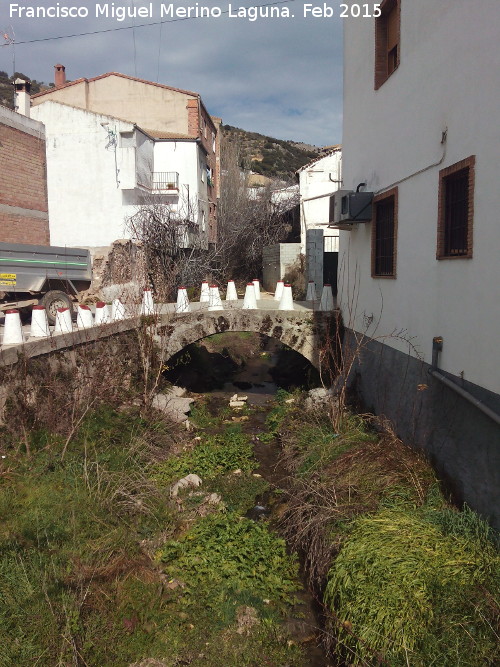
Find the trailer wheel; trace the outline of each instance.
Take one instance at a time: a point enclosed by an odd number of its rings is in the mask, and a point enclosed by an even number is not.
[[[69,308],[71,313],[73,313],[72,301],[66,293],[57,290],[53,290],[46,293],[40,300],[40,304],[45,306],[46,311],[49,324],[54,325],[56,320],[57,310],[59,308]]]

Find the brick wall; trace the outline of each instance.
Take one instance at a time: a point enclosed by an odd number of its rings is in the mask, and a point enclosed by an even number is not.
[[[47,220],[33,218],[24,216],[7,214],[0,211],[0,242],[7,243],[22,243],[38,245],[50,245],[50,240],[48,222]]]
[[[0,242],[20,243],[49,244],[48,202],[47,197],[45,143],[43,125],[7,109],[0,108]]]

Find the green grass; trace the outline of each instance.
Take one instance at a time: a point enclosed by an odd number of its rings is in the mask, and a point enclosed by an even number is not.
[[[23,667],[77,664],[122,667],[153,657],[172,667],[179,664],[206,665],[303,665],[301,648],[287,644],[287,634],[280,629],[280,611],[296,586],[294,561],[287,556],[283,543],[263,526],[239,519],[239,512],[245,512],[267,485],[247,472],[254,466],[250,445],[238,427],[231,426],[221,435],[205,436],[194,459],[207,480],[204,492],[219,491],[231,512],[193,523],[190,533],[182,533],[183,517],[169,497],[169,488],[154,481],[159,459],[176,474],[182,472],[183,458],[170,455],[168,450],[181,448],[171,424],[145,421],[136,414],[116,411],[104,407],[86,417],[62,458],[65,440],[42,430],[29,434],[29,455],[16,445],[6,450],[10,473],[0,476],[0,667]],[[189,556],[187,547],[177,569],[193,587],[171,588],[151,555],[174,540],[192,546],[195,559],[206,550],[211,566],[204,569]],[[257,610],[255,625],[239,634],[238,615],[249,606]],[[210,561],[215,548],[221,559],[220,539],[229,560]],[[229,569],[233,571],[231,580],[219,577]],[[231,475],[234,467],[244,470],[240,476]],[[274,604],[263,603],[264,596],[274,599]],[[226,543],[220,521],[226,526]]]
[[[453,667],[457,664],[471,666],[497,664],[499,639],[495,631],[495,616],[500,595],[500,559],[488,536],[488,527],[476,514],[466,508],[462,513],[446,508],[439,510],[424,507],[416,510],[397,503],[371,516],[364,516],[356,521],[345,544],[330,570],[325,599],[339,619],[338,634],[342,654],[348,654],[353,665],[370,663],[378,655],[392,665],[438,665]]]
[[[190,474],[197,474],[203,479],[213,479],[221,474],[239,469],[245,472],[252,470],[256,464],[253,458],[253,451],[248,436],[241,432],[239,425],[229,425],[221,435],[203,435],[201,442],[191,450],[177,457],[171,457],[156,466],[155,471],[155,478],[161,485],[168,485]]]

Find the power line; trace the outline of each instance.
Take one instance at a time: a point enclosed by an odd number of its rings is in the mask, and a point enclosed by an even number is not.
[[[108,33],[127,30],[133,30],[136,28],[140,28],[147,27],[169,23],[207,18],[209,17],[201,17],[192,16],[188,17],[183,17],[128,26],[124,26],[112,28],[65,35],[41,38],[31,40],[17,41],[14,43],[17,45],[21,45],[72,38],[77,37]],[[252,5],[252,7],[267,7],[287,4],[296,0],[281,0],[279,1],[257,5]],[[223,14],[228,14],[230,10],[225,10],[220,12]],[[0,47],[10,46],[8,44],[1,44]]]

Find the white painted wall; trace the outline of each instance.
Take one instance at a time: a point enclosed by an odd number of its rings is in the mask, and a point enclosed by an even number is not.
[[[142,180],[146,180],[146,172],[151,172],[153,165],[153,141],[143,136],[139,137],[132,124],[107,116],[75,108],[52,101],[47,101],[32,108],[31,115],[45,124],[47,139],[47,165],[49,216],[51,243],[59,245],[95,247],[108,245],[117,239],[127,237],[124,222],[125,217],[134,213],[142,192],[136,187],[138,172]],[[121,133],[126,133],[132,138],[123,145]]]
[[[339,183],[333,182],[341,180],[342,153],[339,149],[308,165],[299,170],[299,181],[301,200],[300,210],[301,230],[301,240],[302,252],[305,253],[306,233],[307,229],[323,229],[325,237],[333,237],[328,246],[330,251],[338,251],[338,230],[328,229],[330,197],[323,197],[316,199],[310,199],[323,195],[327,195],[339,189]]]
[[[45,101],[32,108],[32,117],[43,122],[46,128],[48,193],[51,242],[56,245],[95,247],[107,246],[117,239],[130,237],[124,220],[136,212],[139,205],[151,200],[152,171],[170,171],[179,173],[179,193],[172,195],[154,195],[156,201],[169,203],[176,214],[185,217],[188,209],[187,202],[191,202],[194,221],[199,223],[201,232],[208,221],[206,162],[204,154],[195,141],[154,140],[131,123],[53,101]],[[195,243],[205,243],[201,233]]]
[[[179,172],[179,195],[165,196],[164,200],[170,202],[173,210],[183,217],[187,217],[188,209],[191,219],[199,224],[200,235],[205,235],[208,224],[208,207],[206,159],[204,153],[196,141],[156,140],[154,150],[154,172]]]
[[[367,334],[382,337],[404,329],[426,362],[431,362],[432,337],[442,335],[445,341],[439,364],[445,370],[495,392],[500,392],[499,358],[500,302],[500,243],[498,165],[500,134],[498,111],[500,80],[500,14],[497,0],[473,3],[468,0],[401,0],[400,66],[378,91],[374,90],[374,19],[345,19],[343,172],[344,188],[354,189],[359,182],[367,182],[367,190],[383,191],[395,182],[442,159],[442,163],[399,183],[399,213],[396,279],[372,279],[370,273],[370,223],[355,225],[352,232],[341,232],[339,264],[339,298],[347,325],[363,332],[370,317],[374,321]],[[438,188],[438,171],[471,155],[476,155],[473,259],[436,260]],[[397,338],[386,338],[383,342],[398,349],[414,351]],[[447,128],[446,147],[441,146],[441,133]],[[355,303],[355,313],[348,310]]]

